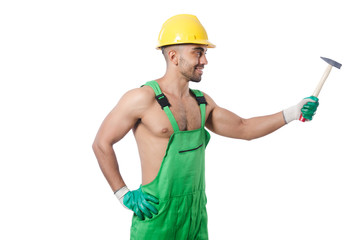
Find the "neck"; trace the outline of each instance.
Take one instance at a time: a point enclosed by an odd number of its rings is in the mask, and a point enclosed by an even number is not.
[[[182,76],[178,76],[175,74],[171,74],[170,72],[166,72],[166,74],[161,78],[157,80],[163,92],[179,97],[189,96],[189,80]]]

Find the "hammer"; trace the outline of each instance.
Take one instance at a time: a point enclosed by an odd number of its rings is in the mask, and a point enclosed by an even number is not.
[[[326,57],[321,57],[324,61],[328,63],[328,65],[324,73],[315,90],[313,94],[313,96],[318,97],[319,94],[328,76],[332,69],[332,67],[335,67],[339,69],[341,68],[342,64],[339,63],[331,59],[325,58]],[[303,122],[307,121],[306,120],[301,113],[299,120]]]

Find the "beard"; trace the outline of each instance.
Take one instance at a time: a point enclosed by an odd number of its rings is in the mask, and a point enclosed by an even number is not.
[[[199,67],[199,68],[202,67],[203,69],[203,65],[195,65],[195,66],[188,63],[181,57],[179,63],[180,63],[181,73],[186,79],[192,82],[199,82],[201,81],[202,71],[200,75],[200,72],[199,74],[196,68]]]

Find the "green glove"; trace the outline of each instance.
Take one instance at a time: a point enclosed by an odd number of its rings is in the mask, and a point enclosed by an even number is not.
[[[302,114],[305,119],[312,120],[313,116],[314,116],[317,109],[319,105],[319,100],[318,98],[314,96],[310,96],[310,97],[304,99],[310,99],[316,102],[307,102],[303,107],[301,110]]]
[[[311,120],[315,113],[319,104],[318,99],[318,98],[314,96],[310,96],[310,97],[305,98],[297,104],[291,107],[284,110],[283,109],[283,113],[284,119],[287,124],[292,121],[299,119],[301,115],[307,120]]]
[[[157,216],[158,212],[158,211],[150,202],[157,204],[159,203],[159,200],[153,196],[150,195],[142,192],[141,188],[138,189],[133,191],[131,191],[127,192],[124,196],[123,203],[126,207],[133,211],[141,220],[144,220],[146,215],[149,218],[153,218],[152,213]]]

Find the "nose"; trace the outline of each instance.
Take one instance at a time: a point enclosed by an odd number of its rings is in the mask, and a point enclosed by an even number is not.
[[[200,64],[203,65],[207,65],[208,63],[207,59],[205,54],[203,54],[200,59]]]

